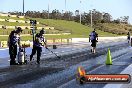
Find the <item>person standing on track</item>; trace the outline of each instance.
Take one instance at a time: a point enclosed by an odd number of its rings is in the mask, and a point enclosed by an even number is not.
[[[22,31],[21,27],[19,27],[15,30],[11,31],[11,32],[8,38],[9,54],[10,56],[11,61],[10,59],[10,65],[18,65],[18,62],[17,64],[15,60],[17,53],[17,48],[18,46],[17,45],[21,46],[20,45],[20,34],[23,30]]]
[[[94,53],[96,52],[96,45],[98,41],[98,35],[95,30],[95,29],[90,33],[89,38],[89,43],[91,41],[92,42],[91,46],[92,46],[91,52]]]
[[[35,36],[35,41],[33,41],[33,47],[32,52],[30,56],[30,60],[31,62],[34,54],[35,56],[36,50],[37,52],[37,63],[40,64],[40,58],[42,50],[42,47],[45,45],[46,50],[47,48],[46,42],[43,35],[45,32],[45,31],[46,30],[42,29],[39,34],[38,32]]]
[[[129,33],[128,31],[127,36],[128,44],[130,41],[130,31]]]

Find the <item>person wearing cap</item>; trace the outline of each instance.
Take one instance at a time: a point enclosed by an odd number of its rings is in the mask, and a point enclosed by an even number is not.
[[[45,48],[47,48],[46,42],[44,37],[43,34],[45,34],[45,30],[43,29],[39,32],[41,33],[37,33],[35,36],[35,40],[33,42],[33,47],[32,52],[30,56],[30,61],[32,61],[33,55],[35,55],[37,51],[37,63],[40,64],[40,58],[42,50],[42,48],[45,44]]]
[[[98,35],[95,30],[95,29],[90,33],[89,38],[89,43],[91,39],[92,44],[91,45],[92,47],[91,52],[94,53],[96,52],[96,45],[98,41]]]
[[[11,32],[8,38],[9,54],[10,56],[10,65],[17,65],[16,61],[15,60],[17,54],[17,50],[18,44],[20,47],[20,34],[22,31],[21,27],[19,27],[15,30],[11,31]]]

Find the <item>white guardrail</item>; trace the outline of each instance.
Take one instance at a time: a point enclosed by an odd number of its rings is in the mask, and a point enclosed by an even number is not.
[[[55,45],[68,44],[72,43],[72,39],[48,39],[47,41],[47,45]],[[21,41],[20,44],[23,45],[30,47],[31,47],[33,46],[33,42],[28,40],[29,41]],[[8,46],[8,45],[7,41],[1,41],[0,43],[0,47],[2,47],[7,48]]]

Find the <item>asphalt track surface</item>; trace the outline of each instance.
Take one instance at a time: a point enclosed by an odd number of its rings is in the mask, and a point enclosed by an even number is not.
[[[97,48],[97,53],[95,54],[90,53],[90,49],[87,48],[89,47],[82,47],[85,49],[80,49],[73,51],[70,52],[70,51],[66,54],[61,53],[57,55],[62,55],[60,59],[55,57],[48,57],[44,59],[41,60],[41,64],[40,65],[36,65],[35,61],[31,62],[30,63],[26,65],[16,66],[7,66],[0,68],[0,87],[3,88],[58,88],[56,87],[63,88],[102,88],[106,85],[104,84],[89,84],[79,85],[76,81],[75,76],[77,68],[80,65],[84,67],[88,73],[89,74],[118,74],[122,71],[132,63],[132,57],[131,59],[132,54],[131,49],[128,45],[128,44],[124,42],[119,42],[121,43],[113,43],[108,45],[104,45]],[[113,64],[114,65],[108,66],[107,66],[104,64],[106,59],[107,49],[110,48],[112,56]]]

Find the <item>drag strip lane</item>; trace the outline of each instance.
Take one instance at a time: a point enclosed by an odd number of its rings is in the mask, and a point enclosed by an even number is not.
[[[89,64],[88,66],[90,67],[88,68],[92,70],[97,68],[100,67],[105,60],[100,59],[103,57],[101,56],[107,54],[106,53],[106,51],[104,54],[103,50],[102,53],[100,57],[100,51],[96,57],[96,54],[94,58],[94,56],[91,56],[91,58],[84,57],[80,57],[81,59],[81,61],[78,57],[77,59],[76,57],[76,61],[75,60],[75,59],[66,59],[65,62],[63,59],[62,61],[57,59],[58,60],[53,60],[53,62],[50,58],[51,61],[50,61],[47,59],[48,60],[46,64],[46,59],[44,63],[43,61],[43,65],[46,65],[48,67],[64,67],[62,68],[67,69],[69,70],[64,70],[54,74],[53,75],[43,76],[39,79],[37,80],[35,79],[30,82],[25,83],[24,85],[28,86],[27,87],[27,88],[31,85],[35,86],[32,88],[49,88],[58,87],[74,79],[75,77],[75,71],[73,71],[74,68],[74,70],[78,67],[74,66],[72,66],[77,64],[81,65],[78,63],[85,61],[87,61],[87,63],[82,63],[84,64],[80,63],[83,65],[85,65]],[[120,57],[128,52],[126,44],[121,44],[123,45],[112,47],[114,48],[110,50],[116,54],[114,58],[116,58]],[[13,83],[16,87],[16,88],[18,87],[22,88],[24,86],[21,84],[15,85],[17,84]],[[121,53],[116,53],[113,51],[117,51]],[[101,49],[104,50],[106,49],[107,51],[106,47],[105,49]],[[75,61],[75,62],[77,63],[72,62]],[[94,65],[93,63],[94,61]],[[123,49],[124,48],[126,49]],[[49,65],[50,64],[52,65]]]

